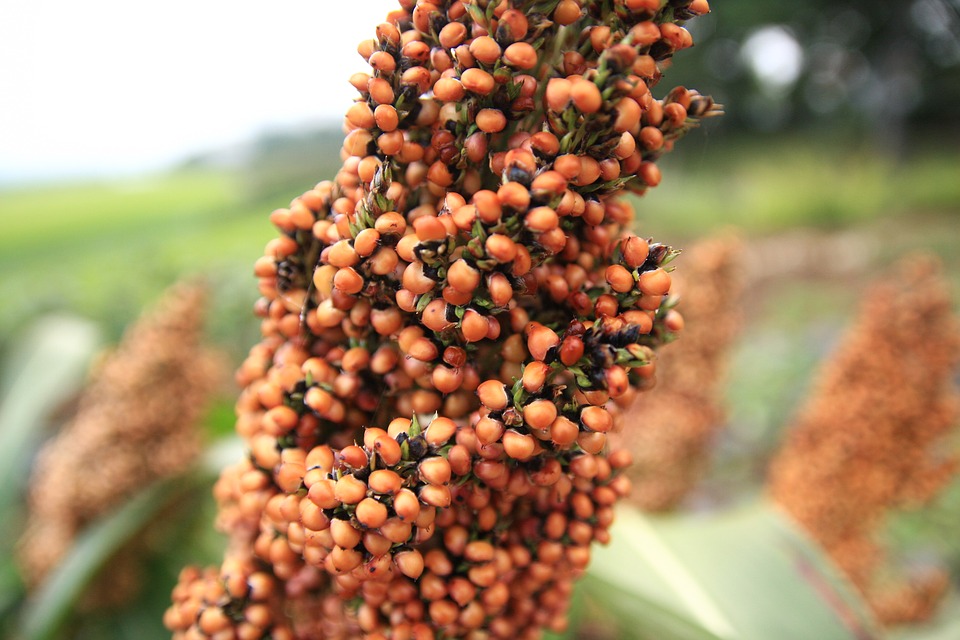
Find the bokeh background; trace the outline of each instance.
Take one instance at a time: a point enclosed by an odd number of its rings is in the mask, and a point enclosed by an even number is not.
[[[332,178],[339,164],[340,118],[354,96],[346,78],[365,67],[354,48],[394,4],[388,0],[342,3],[290,0],[272,4],[174,0],[159,5],[102,0],[79,3],[7,0],[0,5],[0,376],[0,442],[23,446],[3,472],[9,488],[0,502],[2,582],[0,589],[1,632],[15,628],[26,607],[12,555],[26,512],[22,496],[34,451],[63,422],[86,367],[48,359],[35,384],[23,379],[28,348],[69,324],[96,345],[116,344],[127,326],[172,283],[186,276],[202,276],[211,291],[205,339],[235,367],[258,336],[251,310],[257,293],[251,266],[273,234],[266,215],[321,179]],[[705,481],[684,507],[707,512],[756,494],[793,413],[808,389],[816,365],[829,353],[854,310],[862,288],[898,258],[920,250],[941,259],[955,298],[960,299],[960,23],[958,0],[810,0],[802,3],[765,0],[714,0],[713,13],[690,24],[697,46],[678,57],[663,79],[663,91],[679,83],[697,89],[725,105],[726,116],[703,123],[663,163],[664,182],[637,203],[639,232],[680,247],[730,230],[742,238],[749,285],[740,303],[743,321],[725,386],[729,415]],[[70,637],[164,637],[158,623],[177,572],[185,562],[216,562],[221,541],[213,531],[209,471],[175,494],[182,510],[149,539],[150,580],[136,604],[107,614],[83,614],[70,626]],[[933,505],[889,519],[883,534],[893,547],[949,566],[954,584],[960,576],[960,484],[956,480]],[[226,380],[200,425],[204,442],[214,444],[231,433],[234,390]],[[35,387],[49,395],[28,422],[10,407],[12,391]],[[43,386],[53,370],[65,375],[56,389]]]

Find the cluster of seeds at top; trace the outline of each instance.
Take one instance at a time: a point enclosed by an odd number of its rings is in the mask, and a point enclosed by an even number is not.
[[[617,412],[654,374],[653,350],[683,326],[669,300],[671,248],[629,233],[633,208],[617,194],[653,187],[661,180],[655,160],[702,117],[718,111],[710,99],[680,87],[657,100],[650,91],[660,78],[659,63],[693,42],[679,23],[709,9],[704,1],[403,1],[358,49],[373,70],[350,78],[360,95],[346,115],[341,169],[333,182],[322,182],[270,216],[280,233],[257,262],[263,338],[241,367],[237,430],[249,445],[250,459],[226,471],[217,488],[221,525],[232,535],[231,554],[249,552],[283,584],[289,612],[304,610],[294,604],[335,593],[353,617],[350,625],[321,614],[292,629],[305,638],[333,625],[344,638],[536,638],[544,627],[562,629],[573,581],[587,566],[591,541],[607,539],[614,501],[626,494],[628,454],[606,454],[606,434],[617,427]],[[189,616],[177,616],[174,635],[196,629]]]

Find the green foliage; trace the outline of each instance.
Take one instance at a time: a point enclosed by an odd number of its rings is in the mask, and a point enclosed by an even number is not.
[[[4,361],[0,379],[0,633],[8,627],[22,596],[22,584],[13,559],[14,547],[24,515],[22,498],[29,466],[39,443],[54,421],[56,412],[79,391],[94,353],[100,343],[100,332],[91,323],[70,317],[61,316],[47,318],[37,323],[19,341],[17,347]]]
[[[253,340],[247,320],[255,294],[249,272],[258,247],[269,237],[270,229],[262,214],[265,205],[247,203],[239,194],[236,174],[205,170],[187,174],[181,173],[108,185],[70,185],[51,189],[35,187],[0,193],[0,272],[0,297],[7,301],[0,309],[0,351],[13,333],[31,324],[38,316],[61,310],[97,318],[112,341],[118,339],[124,327],[168,285],[187,274],[202,274],[215,290],[227,295],[214,297],[218,312],[212,328],[226,343],[238,335]]]
[[[78,539],[69,555],[45,582],[39,592],[29,599],[23,615],[22,633],[25,640],[48,640],[56,637],[57,631],[70,614],[92,580],[115,553],[122,546],[153,517],[170,497],[173,483],[168,481],[160,483],[147,489],[126,503],[114,513],[108,515],[88,528]]]
[[[69,317],[49,317],[34,325],[5,363],[4,370],[8,375],[1,380],[0,391],[0,512],[10,509],[24,485],[28,462],[56,410],[69,400],[80,388],[90,362],[100,340],[98,329],[89,322]]]
[[[664,518],[650,518],[627,508],[620,509],[610,545],[595,550],[586,586],[603,602],[614,595],[611,603],[629,626],[622,637],[679,640],[713,638],[728,640],[809,640],[853,640],[880,635],[875,623],[862,603],[814,544],[769,505],[759,504],[715,515],[686,514]]]
[[[800,3],[763,0],[715,0],[710,3],[714,12],[689,23],[697,46],[677,59],[667,73],[666,84],[683,84],[713,95],[730,107],[721,128],[761,131],[821,130],[825,127],[857,127],[862,134],[902,152],[913,134],[958,127],[955,104],[960,92],[960,43],[956,3],[951,0],[920,0],[913,2],[877,2],[869,0],[811,0]],[[743,55],[743,45],[757,30],[775,26],[786,30],[803,51],[803,66],[794,82],[765,83],[753,73]],[[768,61],[778,60],[783,51],[765,51]]]
[[[844,138],[757,136],[749,140],[711,135],[709,122],[703,135],[689,139],[688,146],[700,146],[684,156],[664,158],[664,179],[660,186],[634,202],[644,231],[656,232],[659,237],[699,237],[731,225],[748,234],[765,234],[798,227],[843,228],[889,216],[914,215],[921,211],[946,212],[957,211],[960,204],[960,182],[954,178],[960,158],[955,148],[951,151],[916,151],[916,157],[901,162]],[[649,221],[643,211],[671,211],[673,215]]]

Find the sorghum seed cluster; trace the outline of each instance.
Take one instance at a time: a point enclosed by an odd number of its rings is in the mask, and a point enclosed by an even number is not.
[[[574,579],[587,567],[591,542],[607,540],[615,502],[627,493],[626,452],[606,454],[606,437],[616,427],[618,406],[627,405],[654,374],[653,351],[683,325],[669,303],[671,248],[629,233],[633,212],[622,192],[643,192],[661,181],[656,160],[702,117],[718,112],[710,99],[679,86],[658,100],[651,92],[667,59],[693,42],[680,23],[709,9],[705,0],[531,1],[404,1],[358,50],[372,68],[349,79],[360,95],[346,115],[341,169],[333,182],[322,182],[270,215],[280,232],[257,262],[263,338],[240,368],[237,430],[249,446],[250,458],[225,471],[216,488],[222,529],[230,533],[229,572],[186,572],[165,621],[178,638],[536,638],[543,628],[562,629]],[[238,575],[270,577],[275,599],[256,600],[242,590],[212,588]]]
[[[958,460],[937,450],[959,423],[960,399],[951,379],[960,359],[960,326],[951,311],[948,289],[932,259],[916,257],[906,260],[867,293],[854,324],[820,374],[814,391],[799,413],[788,440],[772,465],[769,488],[774,499],[782,505],[818,540],[864,594],[884,623],[906,622],[929,614],[948,582],[937,574],[923,584],[889,586],[876,580],[885,554],[874,535],[890,509],[928,501],[954,477]]]
[[[656,388],[639,396],[629,411],[630,420],[637,428],[626,428],[614,436],[613,444],[630,450],[635,460],[628,472],[634,486],[629,501],[645,510],[658,511],[676,508],[702,477],[717,430],[725,421],[723,386],[730,348],[739,332],[744,281],[743,244],[733,236],[719,236],[698,243],[686,249],[679,260],[673,293],[679,296],[677,309],[683,313],[684,325],[683,339],[662,348]]]
[[[119,347],[102,362],[84,392],[75,415],[63,430],[43,447],[31,475],[28,524],[17,553],[25,579],[29,586],[37,586],[66,554],[84,527],[156,480],[179,474],[189,467],[200,451],[196,425],[212,391],[228,377],[224,360],[200,347],[206,294],[202,286],[183,283],[169,290],[153,312],[147,314],[127,331]]]

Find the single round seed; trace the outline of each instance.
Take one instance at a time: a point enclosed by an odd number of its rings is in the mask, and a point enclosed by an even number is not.
[[[460,45],[465,39],[467,35],[467,28],[463,23],[457,22],[448,22],[440,31],[438,38],[440,45],[447,49],[451,49]]]
[[[527,348],[532,356],[537,360],[542,361],[544,360],[549,349],[559,344],[560,340],[558,335],[550,328],[536,322],[530,322],[525,330],[527,334]]]
[[[424,559],[420,551],[414,549],[400,552],[393,556],[393,561],[402,574],[413,580],[417,580],[422,574],[424,570]],[[396,627],[393,631],[396,632]]]
[[[436,332],[441,332],[455,325],[455,323],[447,318],[447,303],[441,299],[435,299],[428,304],[423,310],[421,317],[421,321],[424,326]]]
[[[551,78],[548,82],[545,93],[545,103],[548,109],[555,112],[560,112],[564,110],[571,100],[572,82],[565,78]]]
[[[394,543],[382,535],[374,531],[366,531],[363,535],[363,546],[367,553],[375,557],[379,557],[388,554]]]
[[[213,636],[220,632],[226,631],[233,623],[224,611],[219,607],[213,606],[203,610],[199,617],[198,626],[201,631],[209,636]]]
[[[381,74],[392,74],[396,68],[396,60],[389,52],[383,51],[377,51],[369,55],[368,62],[373,69]]]
[[[661,39],[667,43],[673,50],[680,50],[692,46],[693,42],[691,35],[686,29],[673,23],[664,23],[660,25],[660,31]]]
[[[687,115],[687,111],[684,106],[675,102],[668,104],[666,104],[663,109],[665,118],[669,120],[671,126],[675,128],[681,127],[685,122]]]
[[[473,39],[469,46],[469,51],[477,61],[487,65],[491,65],[500,59],[501,52],[501,48],[494,39],[488,36],[480,36]]]
[[[620,265],[609,265],[605,271],[605,277],[606,281],[614,291],[621,293],[626,293],[634,289],[635,282],[633,274],[627,269]]]
[[[424,459],[419,463],[418,469],[420,476],[423,480],[430,484],[439,485],[447,484],[451,478],[451,468],[449,462],[443,457],[438,456]]]
[[[430,618],[433,623],[441,628],[453,624],[459,616],[460,610],[457,604],[450,600],[444,599],[439,599],[430,603],[428,609]]]
[[[513,297],[514,292],[513,287],[505,275],[501,273],[494,273],[487,279],[487,287],[490,294],[490,299],[496,307],[506,307]]]
[[[426,293],[434,289],[437,283],[434,279],[425,274],[423,263],[417,261],[409,264],[404,270],[402,277],[402,283],[404,288],[415,294],[421,294]]]
[[[549,196],[559,196],[563,195],[567,188],[567,179],[563,174],[556,170],[541,172],[533,181],[531,185],[531,190],[540,197]]]
[[[355,102],[348,110],[346,114],[346,118],[349,123],[355,127],[361,129],[370,129],[375,123],[373,112],[366,102]]]
[[[339,269],[334,278],[334,286],[342,292],[350,295],[359,293],[363,288],[365,283],[363,278],[357,271],[350,267]]]
[[[345,573],[351,571],[359,566],[363,563],[363,555],[358,551],[354,549],[345,549],[339,546],[335,546],[330,553],[330,562],[336,571]]]
[[[431,378],[434,387],[438,391],[444,394],[454,393],[462,386],[464,374],[462,369],[449,367],[439,365],[434,368]]]
[[[388,494],[393,494],[400,490],[402,486],[403,480],[395,471],[387,469],[379,469],[372,472],[367,481],[370,488],[379,493]]]
[[[345,549],[351,549],[357,546],[360,542],[362,538],[362,532],[356,529],[348,520],[338,519],[330,520],[330,533],[335,544]]]
[[[603,100],[599,89],[594,83],[587,80],[579,79],[581,80],[574,81],[570,89],[570,97],[577,109],[584,113],[590,114],[598,112],[603,104]]]
[[[639,123],[642,115],[642,111],[640,105],[634,100],[628,97],[624,97],[615,104],[615,110],[616,116],[614,126],[614,130],[618,132],[625,132],[633,130],[635,126]]]
[[[504,61],[511,66],[526,70],[532,69],[536,66],[538,59],[536,51],[533,46],[525,42],[517,42],[507,47],[503,55]]]
[[[542,362],[533,361],[524,366],[522,377],[522,384],[525,390],[530,393],[538,393],[543,387],[550,372],[550,366]]]
[[[541,431],[546,430],[557,417],[557,408],[553,401],[545,399],[537,399],[524,406],[523,411],[524,422],[531,428]]]
[[[394,509],[401,520],[409,522],[415,521],[418,517],[420,513],[420,501],[410,489],[401,489],[394,497]]]
[[[688,10],[695,14],[699,15],[703,15],[710,12],[708,0],[693,0],[689,6],[688,5]]]
[[[556,6],[553,13],[553,21],[564,26],[569,25],[580,19],[581,15],[581,6],[574,0],[562,0]]]
[[[612,415],[605,408],[598,406],[587,406],[581,412],[580,419],[584,426],[591,431],[605,433],[611,430],[614,424]]]
[[[508,430],[503,435],[503,440],[504,452],[510,457],[522,461],[529,459],[533,454],[536,447],[536,443],[533,437],[527,434],[522,434],[514,430]]]
[[[393,104],[395,96],[392,86],[388,81],[382,78],[371,78],[368,83],[368,91],[372,99],[378,104]]]
[[[393,131],[398,127],[399,119],[396,109],[393,105],[382,104],[377,106],[374,112],[374,117],[377,127],[386,132]]]
[[[524,219],[525,226],[535,232],[546,232],[557,228],[559,221],[559,217],[554,209],[546,206],[537,207],[528,212]]]
[[[453,263],[448,270],[447,277],[448,283],[453,287],[459,291],[469,293],[475,290],[480,282],[480,272],[461,258]]]
[[[433,90],[435,98],[444,102],[451,102],[453,103],[461,101],[465,95],[466,91],[462,83],[457,78],[440,78],[434,85]]]
[[[657,151],[663,147],[664,141],[664,137],[662,132],[657,126],[646,126],[640,129],[640,141],[644,148],[650,151]]]
[[[461,82],[464,88],[469,91],[481,95],[486,95],[494,90],[496,83],[494,78],[490,73],[478,68],[471,68],[465,70],[461,76]]]
[[[354,266],[360,259],[357,253],[349,241],[345,240],[340,240],[332,246],[325,250],[324,254],[328,263],[333,266],[342,268]]]
[[[440,416],[434,419],[426,428],[424,435],[428,443],[434,446],[441,446],[447,443],[453,437],[457,430],[457,424],[449,418]]]
[[[508,405],[509,399],[505,385],[498,380],[492,379],[482,382],[477,389],[477,394],[482,404],[492,411],[499,411],[505,409]]]
[[[501,131],[506,127],[507,121],[503,112],[497,109],[486,108],[479,111],[476,116],[475,121],[478,128],[485,133],[496,133]]]
[[[365,498],[356,506],[356,516],[359,522],[370,528],[377,528],[386,521],[388,514],[386,506],[372,498]]]
[[[584,355],[584,344],[582,339],[578,336],[572,335],[567,335],[561,344],[559,356],[562,363],[568,366],[572,366],[578,362]]]
[[[374,449],[386,465],[391,466],[397,464],[400,460],[402,455],[402,451],[398,442],[393,438],[388,435],[378,437],[375,442]]]
[[[684,320],[682,315],[675,310],[671,309],[664,318],[664,324],[668,330],[674,333],[677,333],[683,330],[684,326]]]
[[[489,417],[482,417],[477,423],[474,428],[476,433],[477,440],[482,444],[492,444],[499,441],[504,432],[504,426],[502,422]]]
[[[413,224],[417,239],[421,242],[427,242],[435,240],[444,240],[447,236],[447,230],[445,225],[438,217],[429,215],[427,216],[422,216],[416,219]]]
[[[461,324],[461,328],[464,338],[467,342],[476,342],[485,338],[489,330],[489,324],[486,318],[478,312],[472,309],[468,309],[464,314]]]
[[[433,507],[444,508],[449,506],[451,502],[451,496],[449,488],[444,485],[437,485],[429,484],[421,487],[419,495],[421,502]]]
[[[404,216],[394,211],[389,211],[378,216],[374,224],[377,231],[382,235],[393,235],[402,236],[406,228],[406,220]]]
[[[659,267],[655,269],[641,273],[636,287],[646,296],[661,296],[666,295],[669,291],[672,283],[670,274],[663,269]]]
[[[549,431],[550,440],[559,447],[568,447],[577,441],[580,433],[578,425],[566,417],[561,415],[551,424]]]

